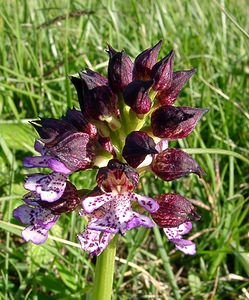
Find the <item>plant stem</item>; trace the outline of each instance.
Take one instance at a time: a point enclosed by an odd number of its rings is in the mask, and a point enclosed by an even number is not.
[[[109,244],[109,245],[103,253],[97,258],[97,262],[95,272],[94,288],[93,293],[93,300],[109,300],[111,299],[112,291],[113,279],[115,260],[116,249],[117,235],[116,235]]]

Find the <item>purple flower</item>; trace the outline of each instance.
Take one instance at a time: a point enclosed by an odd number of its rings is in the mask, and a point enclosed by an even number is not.
[[[29,192],[24,198],[25,204],[15,209],[14,216],[29,226],[23,232],[23,237],[38,244],[46,240],[48,231],[58,219],[60,214],[76,210],[81,200],[83,208],[80,214],[88,219],[88,223],[84,231],[77,236],[84,251],[89,252],[91,256],[98,255],[105,249],[116,233],[125,234],[127,230],[141,226],[151,228],[156,224],[164,229],[169,239],[180,250],[187,254],[194,254],[196,245],[181,237],[192,228],[190,220],[199,218],[193,205],[182,196],[175,194],[163,194],[152,198],[133,192],[138,186],[140,176],[146,169],[165,181],[175,180],[192,172],[203,176],[203,171],[194,159],[182,150],[168,147],[168,141],[185,138],[193,131],[206,109],[172,106],[184,85],[193,74],[194,70],[173,71],[174,50],[158,62],[157,61],[162,42],[160,42],[140,53],[133,62],[124,51],[119,52],[109,46],[108,78],[92,70],[79,71],[79,77],[70,77],[76,90],[81,110],[71,109],[60,119],[42,119],[31,122],[41,137],[35,144],[35,149],[41,156],[29,157],[24,158],[24,166],[28,168],[49,168],[53,172],[49,174],[40,173],[27,176],[24,186]],[[81,199],[77,190],[68,180],[70,174],[92,168],[98,168],[96,179],[97,186]]]
[[[35,148],[42,156],[26,157],[23,163],[25,167],[29,168],[42,167],[49,168],[56,172],[64,174],[70,174],[76,171],[89,168],[93,165],[93,161],[95,157],[95,145],[93,141],[96,136],[96,128],[86,122],[81,113],[75,110],[68,110],[67,114],[62,120],[50,119],[42,119],[39,121],[34,121],[32,123],[40,135],[41,139],[36,141]]]
[[[40,196],[37,192],[30,192],[23,197],[24,202],[27,203],[16,208],[13,212],[13,216],[19,220],[20,222],[29,226],[23,230],[22,235],[25,241],[30,241],[36,244],[41,244],[45,242],[48,236],[48,230],[51,229],[58,219],[61,213],[68,212],[74,210],[78,206],[80,202],[80,198],[75,187],[69,182],[67,182],[65,192],[61,195],[60,199],[52,203],[49,203],[42,200]]]
[[[66,187],[67,175],[54,172],[53,173],[47,174],[36,174],[28,175],[26,180],[24,184],[24,188],[32,192],[35,192],[40,197],[42,201],[53,202],[59,199],[62,195],[63,194]]]
[[[176,227],[166,228],[163,229],[166,235],[170,242],[174,243],[177,249],[181,251],[185,254],[190,255],[194,255],[196,252],[196,246],[193,242],[182,238],[182,236],[188,233],[192,228],[192,223],[188,221]]]
[[[133,189],[137,186],[138,175],[134,169],[116,160],[111,160],[105,168],[101,168],[97,176],[98,188],[104,192],[102,194],[95,196],[89,196],[82,201],[83,208],[86,213],[90,214],[101,211],[101,217],[90,219],[87,229],[96,230],[114,234],[118,232],[123,234],[128,230],[138,226],[153,227],[154,225],[150,218],[144,215],[142,215],[132,210],[131,201],[137,202],[138,204],[151,213],[155,212],[159,207],[157,203],[154,199],[134,193]]]

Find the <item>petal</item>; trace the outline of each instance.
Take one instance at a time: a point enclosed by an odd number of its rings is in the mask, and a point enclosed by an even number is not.
[[[68,175],[72,173],[72,171],[66,167],[63,163],[55,159],[51,158],[49,158],[47,164],[48,162],[48,167],[54,171],[55,172],[64,174]]]
[[[110,58],[108,68],[108,75],[109,83],[113,91],[117,92],[118,91],[123,91],[124,89],[132,80],[133,63],[127,54],[123,51],[114,53],[112,50],[109,50],[109,54]]]
[[[155,149],[156,145],[154,141],[151,137],[148,136],[146,132],[138,131],[133,131],[127,136],[125,141],[125,145],[122,152],[123,157],[125,158],[129,165],[130,165],[134,168],[138,167],[144,160],[148,154],[155,154],[159,152]]]
[[[153,113],[151,117],[151,123],[152,131],[154,135],[161,138],[165,138],[169,140],[173,140],[187,137],[195,128],[198,122],[202,118],[200,117],[209,110],[205,109],[186,107],[160,106],[157,110],[156,109]]]
[[[34,224],[34,216],[35,210],[27,205],[25,204],[24,204],[14,209],[13,213],[13,217],[19,220],[21,223],[31,225],[29,224]]]
[[[48,160],[52,157],[48,156],[36,156],[32,157],[25,157],[23,161],[23,166],[27,168],[33,168],[37,167],[46,168],[48,167]]]
[[[160,178],[166,181],[174,180],[187,175],[191,173],[194,173],[201,177],[205,174],[204,172],[195,160],[189,155],[183,151],[179,149],[173,148],[168,148],[154,157],[151,166],[151,170]]]
[[[133,228],[142,226],[147,228],[151,228],[154,227],[155,224],[153,222],[150,218],[144,215],[139,214],[135,212],[133,212],[133,216],[132,217],[126,224],[126,230],[128,230],[133,229]]]
[[[30,192],[26,194],[23,197],[23,201],[27,204],[33,206],[39,206],[38,201],[40,201],[40,195],[38,193],[34,192]]]
[[[151,73],[152,67],[156,64],[158,55],[160,49],[162,44],[162,40],[160,40],[157,44],[152,47],[145,50],[139,54],[136,58],[134,63],[133,78],[138,79],[146,80],[151,78]]]
[[[83,233],[77,236],[81,244],[82,249],[90,253],[90,256],[97,256],[102,253],[109,243],[112,234],[103,232],[92,230],[91,230],[87,228]]]
[[[168,140],[164,139],[161,140],[161,141],[157,143],[155,148],[159,153],[167,149],[168,147]]]
[[[41,154],[44,155],[46,150],[46,147],[45,147],[43,142],[39,140],[36,140],[34,145],[34,149]]]
[[[92,161],[95,155],[93,144],[91,142],[88,134],[81,132],[77,132],[67,136],[48,151],[47,153],[57,159],[73,172],[79,170],[83,170],[88,168],[92,165]]]
[[[52,202],[58,200],[62,195],[66,186],[66,181],[67,177],[65,175],[57,173],[52,173],[50,174],[41,174],[29,175],[24,185],[25,189],[36,192],[40,195],[41,199],[48,202]]]
[[[22,231],[22,236],[25,241],[30,241],[33,243],[38,245],[44,243],[46,240],[48,236],[48,230],[38,227],[32,226],[28,226],[27,228]]]
[[[177,194],[164,194],[156,197],[160,206],[158,210],[154,213],[152,215],[153,220],[161,227],[165,228],[172,227],[176,228],[171,232],[170,230],[169,233],[175,237],[179,236],[180,232],[181,229],[183,232],[189,228],[189,224],[187,224],[187,228],[178,228],[178,226],[192,219],[199,220],[200,216],[196,212],[195,208],[190,201],[181,196]]]
[[[92,213],[92,212],[100,207],[106,203],[107,203],[112,200],[114,196],[110,193],[106,193],[104,194],[99,196],[89,197],[85,198],[82,202],[82,205],[84,209],[87,213]]]
[[[178,95],[185,84],[196,71],[195,69],[191,69],[193,70],[181,71],[173,72],[173,78],[171,86],[169,88],[157,93],[156,98],[160,103],[162,105],[172,105],[175,101]]]
[[[129,84],[128,84],[123,93],[124,100],[127,105],[131,107],[134,112],[138,114],[145,114],[149,112],[151,107],[151,101],[148,92],[152,85],[153,85],[153,81],[143,81],[139,80],[137,81],[133,81]]]
[[[152,213],[156,212],[159,208],[159,204],[153,199],[149,197],[141,195],[134,193],[133,192],[131,196],[132,200],[136,200],[139,204],[141,206],[145,208],[145,209],[151,213]]]
[[[179,225],[178,227],[166,228],[163,229],[165,233],[168,238],[169,239],[173,239],[182,238],[182,236],[186,234],[190,231],[191,231],[192,227],[192,223],[188,221],[184,223]]]
[[[185,254],[190,255],[194,255],[196,252],[196,245],[192,241],[181,239],[173,239],[169,241],[173,243],[174,243],[177,249],[181,251]]]
[[[123,234],[128,230],[135,227],[140,226],[151,227],[155,224],[148,217],[139,214],[135,212],[131,209],[130,198],[130,193],[125,193],[127,194],[122,194],[113,196],[112,202],[108,203],[109,206],[104,205],[106,212],[103,217],[97,218],[88,223],[88,229],[99,230],[105,232],[114,233],[119,232]]]
[[[174,56],[174,52],[172,49],[169,54],[160,61],[153,66],[152,71],[152,78],[154,81],[153,89],[156,91],[160,91],[166,89],[167,89],[171,86],[173,78],[173,66]]]
[[[88,227],[89,229],[103,232],[108,233],[114,234],[118,232],[119,230],[119,229],[116,225],[113,214],[107,212],[104,217],[94,220],[93,222],[89,222]]]
[[[44,208],[48,209],[54,214],[59,215],[63,213],[70,212],[76,209],[79,205],[81,201],[81,199],[78,192],[76,188],[73,184],[68,181],[66,183],[66,187],[63,194],[62,194],[61,198],[53,202],[41,201],[39,201],[40,206]]]
[[[99,86],[107,86],[108,84],[108,82],[107,78],[103,76],[99,73],[89,69],[84,70],[86,71],[80,71],[79,73],[80,77],[88,87],[90,89],[91,89],[95,88]]]
[[[59,217],[60,216],[52,214],[50,210],[44,208],[38,207],[33,208],[28,206],[29,205],[24,204],[16,208],[13,212],[13,216],[18,219],[21,223],[29,225],[32,225],[48,230],[55,224]]]

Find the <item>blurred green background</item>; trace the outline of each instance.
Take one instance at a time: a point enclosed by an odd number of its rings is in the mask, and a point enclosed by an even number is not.
[[[133,230],[119,239],[113,299],[173,299],[176,288],[182,299],[249,299],[248,283],[249,271],[248,198],[249,194],[248,173],[249,162],[248,137],[248,76],[249,72],[248,55],[249,6],[247,0],[215,1],[186,0],[122,1],[88,1],[2,0],[0,4],[0,228],[0,299],[90,299],[95,264],[77,246],[76,234],[82,231],[85,224],[75,213],[62,217],[51,233],[62,240],[50,239],[42,246],[27,245],[20,237],[19,223],[12,218],[12,209],[21,204],[21,198],[25,191],[22,186],[25,176],[29,171],[22,168],[22,160],[25,156],[34,154],[33,145],[36,134],[28,122],[39,117],[60,117],[68,107],[78,107],[76,94],[67,76],[75,74],[81,69],[90,68],[105,75],[108,62],[106,50],[107,42],[117,49],[124,49],[133,58],[144,49],[153,45],[162,38],[164,42],[160,55],[160,59],[174,47],[175,53],[175,70],[197,67],[197,73],[186,86],[178,99],[177,105],[210,108],[193,134],[177,145],[183,148],[188,148],[207,174],[203,181],[191,176],[172,183],[163,183],[147,173],[141,181],[141,190],[152,197],[158,193],[177,192],[193,200],[202,216],[201,221],[195,223],[190,238],[197,243],[197,254],[191,258],[176,251],[163,235],[156,239],[152,230]],[[73,182],[80,188],[90,188],[94,186],[95,174],[85,171],[72,176]],[[172,289],[167,276],[167,252],[178,286]]]

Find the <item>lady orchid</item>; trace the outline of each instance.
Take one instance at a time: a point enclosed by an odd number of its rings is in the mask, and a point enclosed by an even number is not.
[[[28,176],[24,185],[29,192],[23,199],[25,203],[14,210],[13,216],[29,226],[22,232],[23,238],[36,244],[45,242],[49,230],[62,214],[78,209],[80,216],[88,218],[88,224],[84,231],[77,236],[83,249],[93,256],[101,254],[117,233],[124,235],[126,231],[141,226],[149,228],[158,225],[163,229],[169,241],[175,244],[178,250],[191,255],[195,253],[195,244],[182,237],[192,229],[192,221],[200,218],[191,202],[177,194],[169,194],[157,195],[153,198],[138,194],[136,190],[140,178],[144,171],[151,172],[164,181],[171,181],[192,173],[202,176],[204,173],[196,161],[188,154],[177,148],[168,148],[168,142],[186,137],[193,132],[198,122],[208,109],[172,106],[184,85],[196,71],[194,70],[173,71],[174,54],[173,50],[157,63],[158,54],[163,41],[159,41],[156,45],[140,53],[133,62],[124,51],[119,52],[109,46],[108,78],[92,70],[79,71],[79,77],[70,76],[70,78],[76,90],[81,110],[69,109],[61,119],[42,119],[32,122],[40,137],[35,143],[35,150],[41,155],[24,159],[24,166],[28,168],[50,168],[51,173],[39,173]],[[85,195],[69,181],[72,173],[98,167],[95,188]]]

